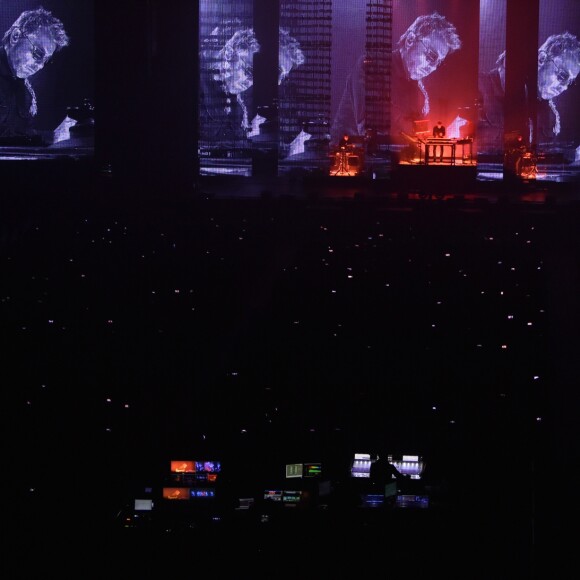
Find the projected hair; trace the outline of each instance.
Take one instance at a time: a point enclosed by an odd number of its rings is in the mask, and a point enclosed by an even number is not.
[[[556,34],[549,36],[539,49],[539,52],[545,52],[547,56],[551,58],[562,55],[566,53],[574,57],[580,67],[580,42],[576,36],[566,31],[562,33]]]
[[[287,52],[290,56],[292,61],[295,66],[299,66],[305,62],[305,57],[299,43],[295,38],[291,36],[288,30],[280,28],[279,33],[280,51]]]
[[[40,6],[39,8],[22,12],[18,18],[6,32],[3,37],[3,43],[6,45],[12,33],[15,29],[19,29],[26,35],[34,33],[41,27],[47,27],[56,45],[55,52],[69,45],[69,37],[65,31],[63,23],[49,11]]]
[[[408,38],[413,39],[415,35],[419,38],[423,38],[429,35],[433,32],[439,32],[444,38],[450,53],[455,51],[461,48],[461,41],[457,33],[455,26],[448,21],[445,17],[434,11],[432,14],[419,16],[399,39],[398,46],[403,47]]]

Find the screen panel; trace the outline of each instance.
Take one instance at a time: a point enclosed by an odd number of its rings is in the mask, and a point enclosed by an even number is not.
[[[536,120],[538,164],[537,178],[558,181],[574,179],[580,159],[580,109],[578,105],[580,94],[577,79],[580,68],[580,4],[571,0],[540,0],[539,6],[537,116]]]
[[[163,499],[181,501],[190,499],[190,488],[184,487],[163,487],[162,491],[162,495]]]
[[[6,0],[0,4],[0,24],[4,41],[0,53],[0,160],[38,159],[58,159],[64,156],[91,157],[94,153],[95,106],[94,101],[95,48],[94,33],[94,1],[73,2],[62,0],[47,0],[41,3],[29,0]]]
[[[170,469],[171,473],[196,473],[196,462],[192,460],[170,460]]]
[[[525,61],[535,41],[518,32],[519,11],[527,11],[525,21],[539,27],[538,49],[550,36],[565,31],[577,38],[579,5],[573,0],[535,0],[531,3],[502,0],[351,0],[345,3],[331,0],[278,0],[265,7],[256,0],[200,0],[200,61],[199,154],[201,175],[352,175],[385,178],[402,162],[425,162],[429,152],[417,139],[430,139],[439,120],[445,128],[445,139],[458,145],[448,150],[456,165],[477,165],[478,180],[503,180],[505,156],[515,129],[524,136],[528,149],[545,169],[537,178],[560,179],[562,173],[573,173],[580,130],[575,98],[575,64],[558,74],[567,76],[565,90],[552,98],[536,98],[535,66]],[[340,172],[339,145],[344,134],[350,135],[352,162],[347,158]],[[513,59],[507,79],[509,98],[506,126],[506,47],[512,46]],[[560,123],[558,135],[553,135],[556,117]]]
[[[481,174],[484,169],[484,175],[492,179],[503,179],[504,124],[505,70],[506,42],[506,0],[481,0],[480,7],[479,74],[478,82],[479,88],[477,137],[478,149],[478,164]]]
[[[253,0],[200,0],[199,35],[200,41],[199,146],[200,174],[250,176],[252,172],[251,142],[249,136],[253,114],[253,74],[254,56],[261,48],[254,31],[253,14]]]
[[[134,510],[137,511],[152,511],[153,509],[153,500],[151,499],[135,499],[134,502]]]

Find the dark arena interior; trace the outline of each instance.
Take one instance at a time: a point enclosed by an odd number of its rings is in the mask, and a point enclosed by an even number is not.
[[[563,578],[573,551],[579,473],[580,117],[576,76],[580,71],[580,6],[576,0],[285,0],[49,1],[14,0],[0,5],[4,39],[0,59],[0,315],[3,362],[2,414],[5,427],[6,536],[11,547],[1,566],[5,579],[196,575],[244,578],[350,578],[368,574],[395,579],[434,576],[457,579]]]

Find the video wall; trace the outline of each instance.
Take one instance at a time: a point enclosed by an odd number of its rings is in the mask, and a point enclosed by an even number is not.
[[[495,166],[500,179],[506,150],[517,142],[533,153],[548,174],[574,173],[579,156],[580,116],[576,78],[580,69],[580,4],[575,0],[540,0],[534,4],[539,14],[521,14],[521,27],[513,11],[508,15],[508,0],[281,0],[268,7],[254,0],[200,0],[199,27],[200,86],[198,127],[200,174],[253,176],[258,173],[327,172],[335,149],[345,134],[362,150],[374,176],[414,154],[417,138],[431,137],[434,126],[440,121],[448,139],[469,140],[479,167]],[[533,37],[520,32],[533,30]]]
[[[480,20],[481,24],[479,64],[480,111],[477,137],[478,149],[482,154],[502,152],[512,136],[521,136],[522,143],[530,145],[547,168],[551,161],[562,168],[572,170],[577,162],[580,131],[580,110],[577,104],[579,97],[576,78],[580,69],[580,4],[571,0],[539,0],[538,32],[533,51],[527,50],[533,74],[517,74],[528,65],[517,44],[511,48],[520,50],[515,62],[509,64],[506,35],[506,0],[491,0],[481,3]],[[510,119],[507,114],[510,105],[522,109],[523,119]],[[509,92],[510,74],[517,79]]]
[[[91,156],[94,152],[94,133],[95,111],[94,99],[95,55],[94,0],[71,1],[67,0],[3,0],[0,4],[0,24],[3,38],[0,50],[0,156],[1,160],[60,157],[64,153]]]

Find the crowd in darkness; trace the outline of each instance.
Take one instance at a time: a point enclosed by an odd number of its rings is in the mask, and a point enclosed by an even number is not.
[[[139,486],[153,482],[170,460],[193,456],[220,460],[238,476],[259,479],[293,461],[321,461],[323,466],[346,465],[353,452],[420,453],[466,496],[487,489],[485,501],[496,507],[519,501],[526,520],[526,498],[536,491],[535,462],[547,459],[552,421],[549,398],[553,383],[553,323],[549,239],[558,230],[555,214],[504,207],[472,211],[431,202],[403,208],[356,203],[283,199],[227,200],[198,198],[145,207],[103,195],[82,203],[56,204],[52,211],[34,214],[18,232],[1,240],[0,325],[5,354],[3,399],[12,445],[9,460],[21,507],[24,527],[49,527],[37,521],[38,511],[70,522],[80,505],[101,504],[100,516],[111,517]]]

